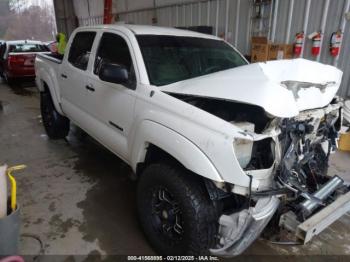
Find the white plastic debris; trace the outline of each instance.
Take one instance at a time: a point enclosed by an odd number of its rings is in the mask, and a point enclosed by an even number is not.
[[[0,219],[6,216],[7,214],[7,181],[6,174],[7,166],[5,165],[1,166],[0,167]]]

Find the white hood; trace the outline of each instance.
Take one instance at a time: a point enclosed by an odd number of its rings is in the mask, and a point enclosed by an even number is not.
[[[335,67],[303,59],[295,59],[293,60],[287,60],[269,61],[265,63],[257,63],[243,66],[187,80],[161,87],[161,90],[165,92],[198,96],[229,100],[260,106],[268,113],[277,117],[294,117],[304,110],[323,107],[330,103],[337,91],[340,85],[342,76],[342,72]],[[299,82],[293,87],[294,92],[281,82]]]

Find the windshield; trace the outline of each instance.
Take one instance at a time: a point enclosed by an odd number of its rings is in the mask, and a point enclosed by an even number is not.
[[[151,84],[158,86],[165,85],[184,80],[228,69],[247,64],[240,54],[238,53],[230,46],[223,41],[210,39],[190,37],[151,35],[138,35],[137,38],[147,70],[149,78]]]
[[[22,43],[20,44],[11,44],[9,48],[9,52],[14,53],[35,52],[46,52],[50,50],[44,45],[36,44]]]

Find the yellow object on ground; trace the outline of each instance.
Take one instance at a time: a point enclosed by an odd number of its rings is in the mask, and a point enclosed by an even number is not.
[[[19,166],[14,166],[7,169],[7,174],[9,178],[11,186],[11,208],[13,212],[16,210],[17,204],[17,186],[15,178],[12,176],[12,172],[14,171],[21,170],[27,167],[24,165],[17,165]]]
[[[65,34],[61,33],[58,33],[57,36],[57,52],[62,55],[64,55],[65,50],[66,46],[67,42],[66,44],[66,38]]]
[[[350,151],[350,132],[348,132],[340,135],[340,139],[338,144],[339,150],[346,151]]]

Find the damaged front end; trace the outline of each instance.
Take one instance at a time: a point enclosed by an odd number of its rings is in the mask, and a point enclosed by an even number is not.
[[[252,123],[241,122],[235,124],[241,127],[253,140],[241,140],[235,141],[235,148],[236,156],[243,169],[250,178],[259,180],[259,188],[254,188],[251,184],[243,205],[233,211],[226,212],[219,218],[219,244],[211,250],[212,254],[223,256],[232,256],[240,254],[257,238],[264,229],[273,234],[268,236],[275,239],[284,230],[289,231],[293,237],[288,240],[297,243],[306,243],[312,238],[350,209],[348,202],[350,198],[349,188],[345,185],[343,180],[337,176],[331,177],[327,175],[328,162],[329,156],[337,147],[338,132],[341,126],[341,105],[336,99],[325,108],[303,111],[297,117],[285,119],[272,119],[268,126],[258,134],[253,131]],[[230,192],[242,195],[244,189],[233,186]]]
[[[265,228],[276,236],[283,230],[291,231],[294,242],[305,243],[350,209],[347,203],[350,196],[349,190],[342,179],[336,176],[332,177],[327,175],[329,155],[337,148],[338,133],[342,123],[341,103],[335,96],[342,80],[342,72],[335,67],[303,59],[294,59],[251,64],[164,86],[162,90],[179,99],[226,121],[234,126],[233,131],[234,170],[224,169],[225,183],[219,182],[206,183],[211,199],[222,204],[219,217],[218,244],[211,250],[212,254],[223,256],[232,256],[240,254],[256,239]],[[229,158],[230,153],[227,149],[221,157]],[[225,134],[226,142],[229,135]]]
[[[281,126],[282,132],[280,136],[282,151],[282,159],[276,173],[277,185],[288,188],[290,192],[281,198],[281,206],[278,212],[275,216],[275,222],[278,222],[279,230],[286,230],[294,234],[293,240],[303,244],[309,241],[313,236],[318,234],[324,229],[345,213],[350,210],[350,205],[346,203],[350,200],[349,187],[345,184],[344,180],[337,176],[327,176],[329,155],[337,149],[338,133],[341,126],[341,106],[339,102],[334,101],[325,108],[305,111],[293,119],[289,120],[283,120]]]

